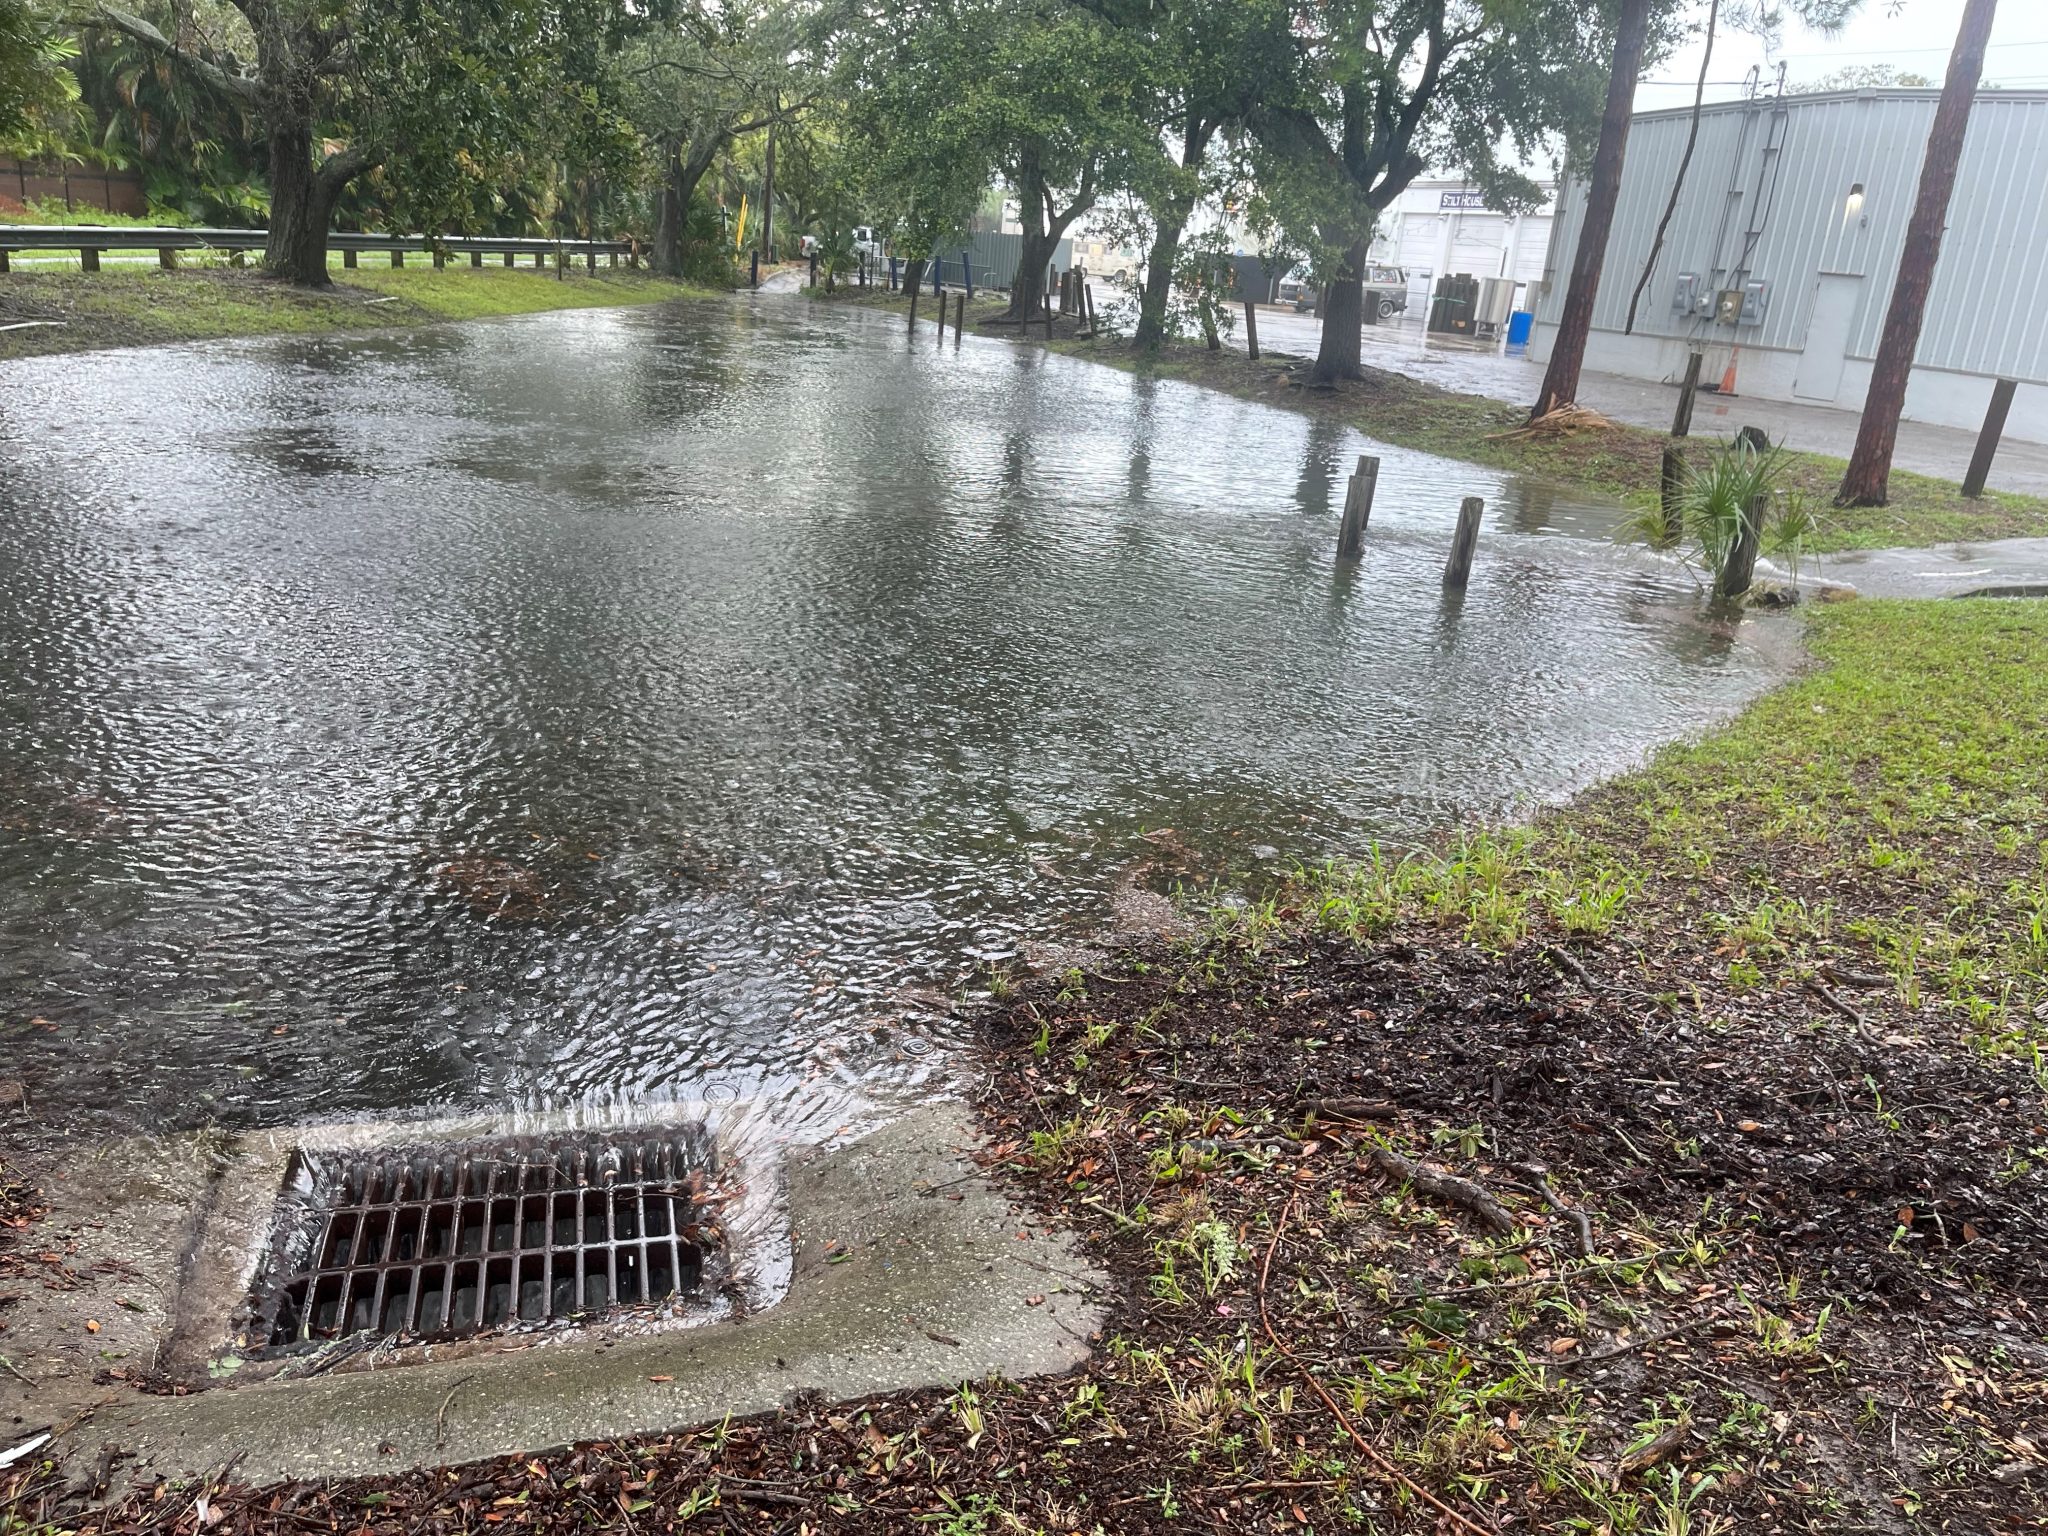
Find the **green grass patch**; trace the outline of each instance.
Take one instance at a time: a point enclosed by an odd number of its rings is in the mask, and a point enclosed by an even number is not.
[[[1724,977],[1741,989],[1793,986],[1836,965],[1879,978],[1906,1010],[1945,1021],[1988,1050],[2039,1050],[2048,1000],[2048,750],[2048,604],[1980,600],[1855,602],[1815,611],[1810,636],[1820,666],[1697,742],[1667,748],[1648,765],[1523,828],[1463,832],[1433,854],[1395,857],[1377,851],[1306,873],[1260,906],[1216,914],[1217,933],[1258,945],[1305,924],[1349,937],[1371,939],[1418,918],[1502,951],[1527,937],[1620,936],[1646,956],[1705,947]]]
[[[18,271],[0,279],[0,320],[54,320],[62,323],[0,332],[0,358],[227,337],[378,329],[570,308],[642,304],[709,292],[639,271],[602,269],[595,274],[455,265],[436,271],[422,256],[413,267],[336,270],[334,287],[321,293],[293,288],[255,271],[203,265],[173,272],[108,269],[96,274]]]

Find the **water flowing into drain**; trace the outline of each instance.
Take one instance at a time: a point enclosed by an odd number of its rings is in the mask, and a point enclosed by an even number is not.
[[[587,1321],[635,1308],[710,1309],[729,1270],[709,1140],[685,1129],[652,1135],[554,1137],[363,1152],[297,1152],[287,1173],[271,1252],[250,1298],[250,1337],[266,1355],[363,1333],[421,1342],[462,1338],[514,1328]]]

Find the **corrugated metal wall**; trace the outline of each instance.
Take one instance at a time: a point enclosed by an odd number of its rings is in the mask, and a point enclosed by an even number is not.
[[[977,232],[965,248],[971,252],[975,285],[1007,291],[1013,284],[1021,254],[1023,237],[1020,233]],[[1070,238],[1061,238],[1056,248],[1054,263],[1062,272],[1071,265],[1073,243]],[[948,248],[940,253],[951,272],[957,273],[961,248]],[[957,281],[957,275],[946,280]]]
[[[1847,354],[1867,360],[1874,352],[1896,272],[1938,92],[1869,91],[1707,108],[1682,197],[1638,314],[1636,333],[1798,351],[1804,349],[1817,279],[1824,272],[1864,277]],[[2048,94],[2010,92],[1981,94],[1974,110],[1917,360],[1922,366],[2048,382],[2048,296],[2040,282],[2048,239]],[[1684,146],[1690,115],[1679,111],[1638,115],[1632,126],[1623,183],[1594,319],[1596,329],[1620,331]],[[1680,272],[1702,273],[1716,289],[1743,268],[1772,284],[1768,312],[1761,326],[1729,327],[1672,312],[1673,287]],[[1543,324],[1558,318],[1583,211],[1583,187],[1575,182],[1561,192],[1556,264],[1538,313]],[[1766,155],[1774,113],[1782,113],[1782,150]],[[1847,195],[1857,182],[1865,188],[1861,215],[1847,215]]]

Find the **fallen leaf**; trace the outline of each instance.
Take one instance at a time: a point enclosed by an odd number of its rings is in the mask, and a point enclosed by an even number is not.
[[[1575,1337],[1566,1336],[1553,1340],[1549,1347],[1549,1352],[1555,1355],[1561,1355],[1570,1352],[1578,1347],[1580,1340]]]
[[[87,1332],[97,1334],[101,1329],[101,1324],[98,1320],[92,1319],[87,1319],[85,1323],[85,1328]]]
[[[672,1382],[675,1378],[670,1374],[657,1374],[651,1375],[647,1378],[650,1382],[657,1383],[665,1383]]]

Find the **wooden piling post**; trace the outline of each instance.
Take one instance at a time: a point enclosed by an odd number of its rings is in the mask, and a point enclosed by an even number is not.
[[[586,271],[588,275],[594,275],[597,270],[597,253],[594,244],[587,244],[585,249],[586,263]]]
[[[759,275],[760,253],[756,250],[750,254],[750,287],[759,288],[760,279]]]
[[[908,329],[910,334],[914,334],[920,290],[918,285],[912,284],[906,284],[910,300],[908,316]]]
[[[1260,356],[1255,305],[1252,300],[1246,299],[1243,304],[1245,320],[1248,355],[1251,361],[1258,361]]]
[[[533,253],[533,266],[535,270],[542,270],[544,267],[544,262],[545,252],[538,250]]]
[[[353,270],[358,267],[358,252],[352,248],[347,248],[342,251],[342,262],[344,269]]]
[[[1463,590],[1468,582],[1474,558],[1484,504],[1480,497],[1466,497],[1461,504],[1452,547],[1443,576],[1443,586],[1448,590]]]
[[[1054,313],[1051,295],[1048,293],[1043,296],[1043,314],[1046,340],[1050,343],[1054,335]]]
[[[954,329],[956,346],[961,342],[964,332],[964,317],[967,298],[963,293],[956,296]]]
[[[1339,561],[1351,561],[1360,558],[1363,537],[1369,522],[1380,461],[1375,455],[1360,455],[1356,468],[1349,480],[1340,525],[1338,556]]]
[[[506,268],[513,268],[516,263],[516,253],[509,249],[502,253],[502,265]]]
[[[1089,328],[1088,334],[1090,339],[1094,338],[1097,326],[1095,309],[1092,293],[1092,283],[1085,283],[1083,287],[1084,304]]]
[[[0,249],[0,276],[10,273],[10,252],[5,249]]]
[[[1686,438],[1689,434],[1704,357],[1703,352],[1695,350],[1690,352],[1670,435],[1676,438]]]
[[[1683,450],[1674,443],[1668,443],[1663,447],[1660,474],[1660,506],[1664,521],[1665,535],[1656,542],[1664,547],[1678,540],[1685,464]]]
[[[177,266],[177,252],[175,248],[165,247],[158,250],[160,269],[167,271],[175,270]]]
[[[1981,496],[2000,441],[2017,386],[2016,380],[2000,379],[1996,383],[1975,450],[1962,487],[1964,498],[1975,499]]]
[[[1759,493],[1746,505],[1738,522],[1737,537],[1724,567],[1717,578],[1715,592],[1717,598],[1731,600],[1743,596],[1752,584],[1754,565],[1759,551],[1762,529],[1769,509],[1769,493]]]
[[[98,273],[101,269],[100,257],[101,253],[98,248],[85,247],[80,250],[81,266],[82,273]]]
[[[402,249],[393,248],[389,255],[390,267],[395,268],[402,268],[404,264],[404,253]]]
[[[484,252],[479,249],[473,249],[470,253],[470,264],[473,269],[481,269],[484,264]]]

